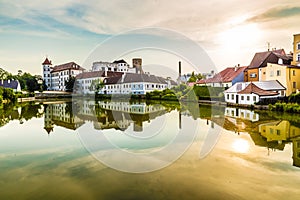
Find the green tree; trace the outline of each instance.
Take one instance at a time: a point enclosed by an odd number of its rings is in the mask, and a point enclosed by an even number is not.
[[[195,72],[193,71],[191,76],[188,81],[189,82],[195,82],[202,79],[204,77],[200,74],[202,73],[197,74],[193,73]]]
[[[89,88],[90,91],[95,91],[96,94],[98,94],[105,85],[101,79],[95,79],[97,80],[93,80]]]
[[[74,85],[76,80],[76,78],[71,76],[68,80],[65,81],[65,85],[67,93],[68,92],[73,92]]]

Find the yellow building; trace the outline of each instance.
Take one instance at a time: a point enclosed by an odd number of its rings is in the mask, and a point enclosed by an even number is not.
[[[275,141],[276,141],[280,142],[289,140],[300,136],[300,128],[291,125],[289,121],[283,120],[284,121],[280,121],[263,124],[259,125],[259,131],[262,136],[267,139],[268,142]]]
[[[263,72],[262,74],[263,68],[267,66],[267,63],[277,63],[289,65],[291,62],[292,58],[285,53],[284,49],[280,49],[276,50],[275,49],[271,51],[259,52],[255,54],[250,64],[246,70],[244,72],[244,80],[245,82],[262,81],[264,77],[264,76]]]
[[[300,66],[300,34],[296,34],[294,35],[293,48],[293,58],[292,65],[295,65]]]
[[[293,93],[299,92],[300,88],[300,67],[295,66],[291,65],[278,64],[268,63],[266,68],[261,68],[263,76],[261,76],[261,80],[264,81],[277,80],[286,88],[285,95],[288,96]]]

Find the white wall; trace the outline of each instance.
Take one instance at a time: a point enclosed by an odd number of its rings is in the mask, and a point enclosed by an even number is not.
[[[238,104],[249,105],[251,105],[257,102],[259,102],[259,97],[258,95],[251,93],[253,94],[245,94],[229,93],[224,93],[225,97],[225,101],[229,103],[237,103],[236,100],[237,97],[238,99]]]

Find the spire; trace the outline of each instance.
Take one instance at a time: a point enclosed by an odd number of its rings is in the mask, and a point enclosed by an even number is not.
[[[51,61],[49,61],[47,57],[46,57],[45,61],[41,64],[44,65],[52,65]]]

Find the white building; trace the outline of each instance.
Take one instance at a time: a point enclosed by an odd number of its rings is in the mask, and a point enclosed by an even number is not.
[[[277,81],[261,81],[259,82],[241,82],[237,83],[225,91],[224,92],[225,101],[228,103],[240,104],[247,105],[252,105],[260,101],[261,99],[266,98],[274,98],[282,96],[283,93],[280,91],[284,91],[286,88],[283,86]]]
[[[151,92],[155,90],[163,90],[169,88],[170,88],[176,85],[176,82],[172,81],[172,80],[148,74],[140,74],[126,73],[119,77],[112,77],[104,79],[104,83],[105,85],[100,92],[102,94],[139,94],[144,95],[148,92]]]
[[[49,59],[47,57],[43,63],[42,62],[43,68],[43,78],[44,82],[48,89],[49,91],[51,88],[51,75],[52,65],[51,61],[47,60]]]
[[[101,62],[103,61],[94,62],[92,67],[92,71],[100,71],[117,72],[124,72],[135,73],[136,71],[136,69],[130,66],[127,62],[122,59],[121,60],[117,60],[111,63],[112,62]]]
[[[49,104],[45,104],[44,107],[44,128],[47,132],[49,135],[53,130],[55,125],[67,128],[73,130],[75,130],[83,124],[84,124],[84,121],[72,113],[72,103],[67,104],[69,103],[56,102],[56,103]]]
[[[76,76],[76,81],[74,91],[75,92],[79,94],[95,94],[95,93],[96,87],[95,89],[96,84],[98,84],[106,78],[109,77],[121,77],[123,73],[122,72],[102,71],[92,71],[90,72],[84,72]]]
[[[51,68],[52,64],[47,57],[43,63],[42,62],[43,68],[43,78],[47,87],[47,90],[66,91],[65,82],[69,80],[70,77],[74,77],[84,71],[84,69],[74,62],[71,62],[59,65],[52,67]]]
[[[243,119],[248,120],[254,122],[259,121],[259,114],[258,114],[253,111],[246,109],[236,108],[230,107],[226,107],[225,110],[225,116],[232,118],[239,119]],[[237,124],[236,121],[235,124]]]

